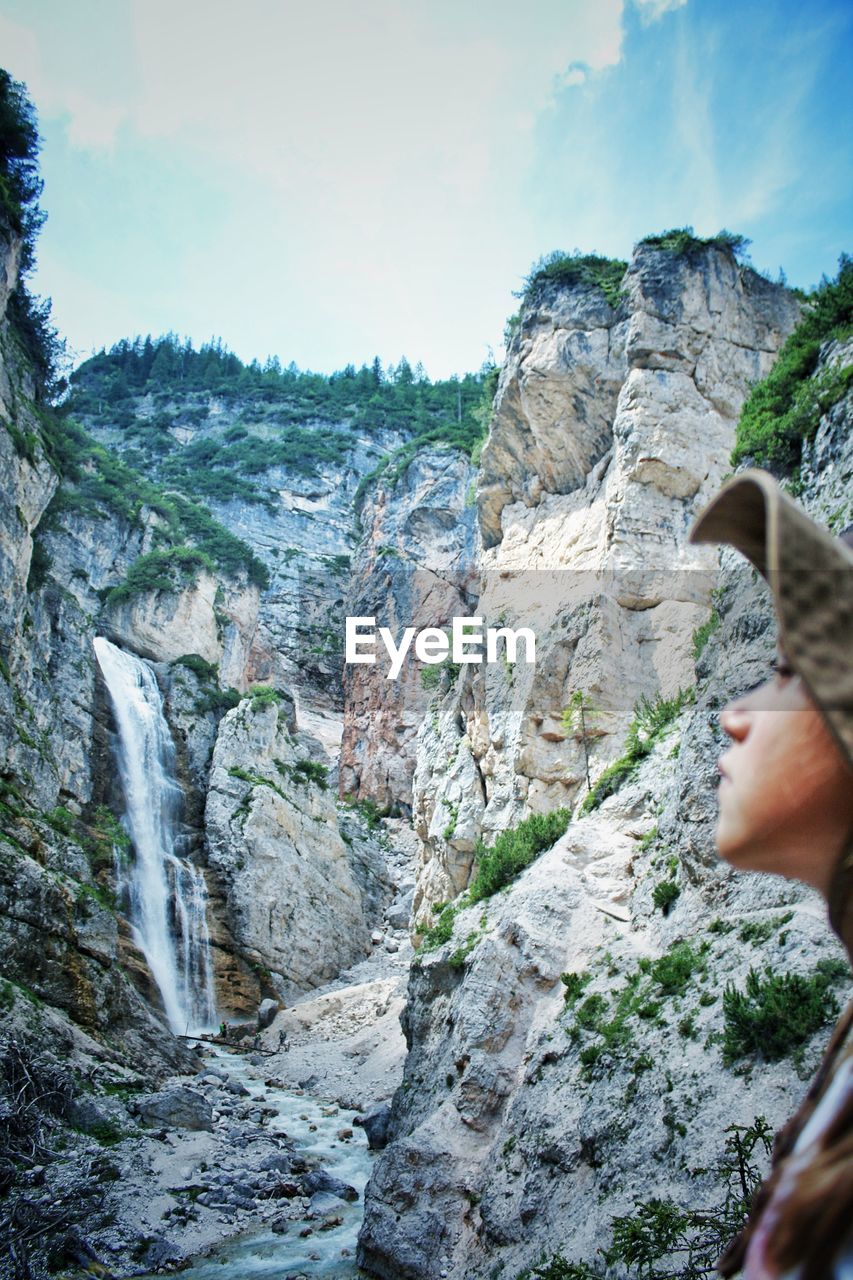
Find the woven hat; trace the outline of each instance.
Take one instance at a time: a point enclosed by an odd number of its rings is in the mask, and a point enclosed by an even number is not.
[[[747,557],[768,582],[773,596],[781,639],[788,660],[802,678],[849,765],[853,766],[853,552],[810,518],[781,489],[770,473],[757,469],[745,471],[728,483],[700,514],[689,535],[691,542],[730,544]]]

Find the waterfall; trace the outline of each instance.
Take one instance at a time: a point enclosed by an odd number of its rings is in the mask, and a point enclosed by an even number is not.
[[[206,886],[201,872],[188,860],[179,856],[178,818],[182,796],[174,775],[175,751],[154,672],[146,662],[118,648],[100,636],[92,642],[110,695],[118,731],[118,769],[124,793],[127,826],[135,854],[124,884],[129,900],[129,917],[135,937],[159,989],[170,1026],[175,1033],[200,1031],[217,1025],[206,909]]]

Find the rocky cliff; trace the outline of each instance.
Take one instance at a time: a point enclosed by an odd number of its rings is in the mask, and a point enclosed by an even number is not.
[[[134,949],[113,908],[105,873],[112,860],[112,824],[101,808],[110,771],[107,759],[107,717],[97,686],[91,642],[100,560],[127,564],[140,552],[142,531],[113,526],[106,541],[104,525],[74,522],[65,537],[51,543],[55,560],[50,572],[44,545],[34,552],[34,539],[59,480],[50,456],[49,410],[40,402],[38,385],[5,309],[0,314],[0,465],[2,472],[0,579],[3,607],[0,683],[2,822],[0,841],[0,919],[4,1007],[13,1019],[48,1024],[52,1040],[85,1047],[100,1057],[115,1055],[106,1040],[134,1055],[148,1056],[155,1072],[186,1058],[175,1043],[163,1043],[158,1018],[128,979],[122,957],[133,966]],[[10,233],[0,239],[0,278],[15,283],[19,244]]]
[[[473,498],[474,470],[467,459],[454,450],[421,449],[392,487],[381,477],[368,491],[359,515],[363,537],[355,559],[353,578],[346,597],[347,615],[374,618],[376,627],[386,626],[398,637],[407,626],[447,628],[455,615],[470,614],[475,598],[473,590],[476,526]],[[343,789],[382,807],[411,813],[416,738],[433,695],[411,651],[398,678],[390,679],[387,658],[380,649],[376,666],[349,665],[344,668],[345,716],[340,766]]]
[[[650,1259],[678,1275],[687,1241],[699,1248],[691,1207],[705,1205],[720,1234],[705,1250],[723,1246],[734,1142],[746,1141],[759,1168],[761,1116],[774,1128],[791,1112],[826,1038],[826,1027],[760,1063],[738,1049],[722,1007],[724,988],[744,991],[748,973],[788,972],[825,1000],[824,1017],[846,996],[849,978],[818,901],[800,886],[730,873],[713,852],[715,761],[721,747],[717,713],[727,700],[766,676],[775,633],[766,593],[734,554],[698,554],[684,544],[690,521],[727,472],[738,414],[751,383],[765,374],[799,314],[798,302],[712,247],[686,258],[641,245],[630,266],[615,310],[592,288],[545,288],[527,302],[501,380],[478,486],[481,540],[478,614],[536,621],[536,670],[468,668],[440,687],[419,735],[413,803],[422,852],[415,911],[425,942],[412,970],[404,1026],[410,1053],[392,1111],[391,1139],[368,1188],[359,1259],[371,1275],[396,1278],[516,1276],[538,1262],[543,1275],[623,1275],[630,1233],[645,1232]],[[476,840],[514,826],[524,814],[577,804],[564,836],[501,894],[435,915],[433,907],[457,896],[471,878]],[[837,530],[850,520],[853,405],[848,391],[822,416],[802,454],[799,487],[805,504]],[[830,342],[814,376],[849,362],[850,351]],[[574,697],[587,708],[587,724],[561,714]],[[667,1203],[669,1237],[652,1202]]]
[[[782,341],[796,324],[798,305],[788,292],[739,267],[730,253],[710,247],[690,258],[641,244],[626,273],[615,310],[596,286],[542,284],[527,303],[502,373],[478,482],[477,503],[483,550],[477,561],[478,612],[495,623],[532,626],[537,636],[537,665],[471,667],[426,720],[414,790],[415,823],[424,843],[416,904],[418,922],[428,923],[432,905],[458,893],[469,880],[475,835],[503,830],[524,813],[575,803],[588,778],[617,756],[638,700],[672,696],[693,684],[692,636],[709,609],[709,555],[685,549],[685,530],[728,468],[737,419],[749,386],[766,374]],[[562,714],[574,695],[589,707],[587,733],[565,729]]]

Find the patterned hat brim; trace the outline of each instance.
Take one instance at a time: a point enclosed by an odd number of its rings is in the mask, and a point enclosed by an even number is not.
[[[853,768],[853,552],[810,518],[781,488],[770,473],[757,469],[745,471],[723,487],[700,514],[688,536],[693,543],[725,543],[738,549],[767,580],[774,600],[781,640],[788,659],[802,678],[849,765]]]

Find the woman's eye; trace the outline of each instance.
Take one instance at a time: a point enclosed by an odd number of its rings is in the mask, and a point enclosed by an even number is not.
[[[787,660],[780,658],[774,658],[770,664],[771,669],[775,674],[783,679],[793,677],[796,673]]]

